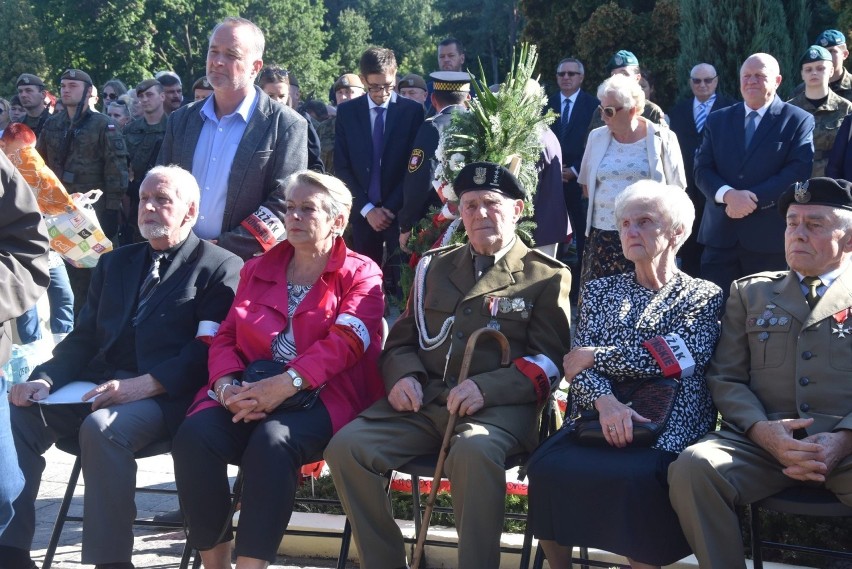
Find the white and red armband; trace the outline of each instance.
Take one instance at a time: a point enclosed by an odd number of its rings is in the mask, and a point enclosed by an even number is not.
[[[335,330],[340,333],[351,347],[355,353],[361,355],[366,352],[371,343],[370,335],[367,327],[362,320],[351,314],[343,313],[338,316],[335,322]]]
[[[209,345],[211,344],[220,326],[220,322],[206,321],[200,321],[197,329],[196,338]]]
[[[264,251],[267,251],[276,245],[279,239],[283,239],[285,235],[285,229],[282,221],[270,210],[266,207],[261,205],[256,211],[241,222],[242,226],[257,239]]]
[[[663,336],[657,336],[643,342],[643,346],[649,351],[661,369],[664,377],[669,378],[683,378],[692,376],[695,369],[695,361],[684,341],[679,334],[674,333]]]
[[[538,404],[542,404],[550,394],[551,388],[559,379],[560,375],[557,367],[549,358],[542,354],[532,356],[525,356],[515,359],[513,363],[515,364],[518,370],[532,382],[535,391]]]

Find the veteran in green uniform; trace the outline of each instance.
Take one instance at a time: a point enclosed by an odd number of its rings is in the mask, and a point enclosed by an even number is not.
[[[464,72],[448,71],[441,71],[430,74],[433,84],[433,92],[431,96],[431,106],[437,113],[426,119],[417,132],[408,163],[408,167],[403,184],[403,205],[398,214],[400,230],[400,246],[404,251],[409,252],[407,245],[412,229],[427,213],[430,207],[441,207],[441,202],[433,185],[435,168],[438,162],[435,154],[439,144],[441,132],[451,122],[453,113],[467,112],[466,101],[470,100],[470,75]]]
[[[391,331],[379,364],[389,394],[336,434],[324,453],[351,524],[364,569],[406,567],[404,542],[386,497],[384,473],[419,456],[438,452],[451,411],[460,415],[444,468],[452,484],[453,505],[459,535],[458,568],[499,568],[500,542],[505,498],[505,460],[508,455],[536,447],[539,410],[562,375],[561,360],[569,348],[569,307],[570,273],[562,263],[526,247],[514,234],[525,194],[516,178],[500,165],[479,162],[467,165],[458,175],[454,186],[460,197],[460,212],[470,243],[436,250],[424,256],[417,267],[414,288],[406,311]],[[491,338],[479,342],[467,381],[457,383],[464,350],[470,334],[486,325],[500,330],[510,342],[511,365],[501,368],[499,345]]]
[[[813,178],[803,184],[797,183],[780,197],[779,207],[786,220],[785,257],[792,270],[760,273],[734,281],[723,320],[721,337],[707,373],[707,383],[723,420],[723,428],[686,449],[669,468],[670,497],[687,538],[702,569],[746,569],[736,507],[755,502],[789,487],[817,483],[834,493],[843,504],[852,505],[852,285],[852,182],[827,178]]]
[[[834,93],[829,87],[829,80],[833,72],[832,55],[823,47],[813,45],[808,48],[800,59],[801,73],[806,89],[787,102],[801,108],[814,116],[815,126],[813,135],[814,151],[813,177],[824,176],[827,163],[838,131],[845,117],[852,112],[852,102]]]
[[[92,86],[91,77],[85,72],[71,68],[61,75],[61,98],[65,111],[52,115],[45,123],[37,142],[37,149],[44,158],[46,163],[58,176],[69,193],[84,193],[94,189],[102,189],[103,195],[93,206],[103,231],[108,238],[114,239],[118,229],[121,206],[128,185],[127,162],[127,150],[123,136],[113,121],[105,115],[90,110],[87,103]],[[75,312],[79,311],[85,301],[91,270],[71,268],[69,274],[75,297]]]

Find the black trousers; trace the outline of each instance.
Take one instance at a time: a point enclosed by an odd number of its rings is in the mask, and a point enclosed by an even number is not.
[[[274,411],[261,421],[233,424],[231,412],[220,406],[205,409],[188,417],[181,426],[174,440],[172,449],[178,491],[188,530],[188,540],[195,549],[206,550],[233,538],[228,515],[231,501],[227,470],[229,464],[239,464],[243,475],[242,503],[235,550],[237,555],[274,562],[278,548],[291,516],[301,465],[322,459],[322,453],[332,435],[331,419],[323,403],[319,400],[311,410]]]

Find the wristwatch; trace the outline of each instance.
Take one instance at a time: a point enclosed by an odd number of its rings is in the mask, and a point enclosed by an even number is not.
[[[302,389],[304,382],[303,378],[292,368],[288,368],[286,371],[292,379],[292,384],[297,390],[297,391]]]

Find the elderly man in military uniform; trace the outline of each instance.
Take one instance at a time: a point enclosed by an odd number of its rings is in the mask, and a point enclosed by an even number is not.
[[[814,150],[813,177],[823,177],[839,128],[845,117],[852,112],[852,102],[838,95],[829,88],[829,80],[833,72],[832,56],[826,49],[816,45],[811,45],[800,58],[801,74],[806,89],[792,98],[788,102],[814,115],[815,126],[813,136]]]
[[[607,64],[607,69],[611,76],[619,74],[634,78],[638,83],[642,77],[641,70],[638,58],[633,52],[626,50],[619,50],[610,59]],[[654,123],[660,124],[664,124],[665,116],[663,110],[656,104],[646,98],[645,106],[642,112],[642,116]],[[588,130],[590,131],[604,125],[599,113],[592,113],[592,117]]]
[[[104,234],[111,239],[116,236],[122,203],[128,184],[127,151],[124,139],[119,129],[109,117],[91,110],[87,104],[93,85],[92,80],[88,73],[75,69],[68,69],[61,76],[61,98],[65,111],[52,115],[45,123],[37,142],[37,149],[44,158],[47,165],[61,180],[69,193],[84,193],[94,189],[102,189],[103,195],[93,206]],[[81,309],[91,277],[89,269],[69,268],[69,277],[75,297],[75,313]]]
[[[785,255],[791,270],[759,273],[733,282],[722,325],[722,335],[706,376],[714,401],[722,415],[723,427],[685,450],[669,469],[670,498],[702,569],[745,569],[743,546],[735,507],[761,500],[791,486],[819,484],[834,493],[842,503],[852,506],[852,384],[849,380],[852,357],[852,213],[852,182],[814,177],[803,184],[797,183],[782,195],[778,207],[786,220]]]
[[[51,115],[45,103],[45,86],[41,78],[29,73],[24,73],[19,76],[16,83],[17,93],[22,107],[26,110],[26,114],[21,122],[25,123],[38,137],[44,124]]]
[[[154,167],[165,133],[168,118],[163,107],[165,99],[164,88],[158,80],[151,78],[143,81],[137,85],[135,91],[143,114],[125,127],[123,131],[126,141],[129,158],[129,185],[127,193],[130,205],[128,211],[135,212],[138,205],[138,191],[142,181],[149,170]],[[143,239],[132,216],[128,216],[129,224],[132,228],[132,235],[127,236],[128,241],[138,242]]]
[[[410,157],[403,187],[404,195],[402,208],[398,214],[400,229],[400,247],[406,252],[411,253],[407,245],[413,228],[428,212],[430,207],[441,207],[441,201],[432,184],[437,161],[435,154],[439,144],[440,135],[444,127],[450,124],[453,112],[467,112],[466,101],[470,100],[470,77],[468,73],[457,71],[439,71],[429,74],[433,87],[431,98],[431,106],[437,113],[426,119],[417,132]]]
[[[453,184],[460,199],[460,212],[470,243],[431,251],[422,258],[416,269],[415,286],[406,311],[392,329],[379,363],[389,395],[375,404],[335,435],[324,454],[350,521],[364,569],[406,567],[404,542],[386,497],[384,473],[418,456],[438,453],[451,412],[459,415],[444,469],[451,482],[459,543],[457,568],[499,568],[500,540],[504,510],[506,456],[536,447],[539,410],[562,375],[557,366],[569,347],[569,305],[570,273],[564,265],[524,245],[514,234],[523,208],[524,189],[510,172],[497,164],[474,162],[463,168]],[[467,379],[458,382],[465,345],[472,333],[486,325],[499,330],[508,338],[511,363],[507,368],[500,365],[500,346],[491,338],[478,344]]]

